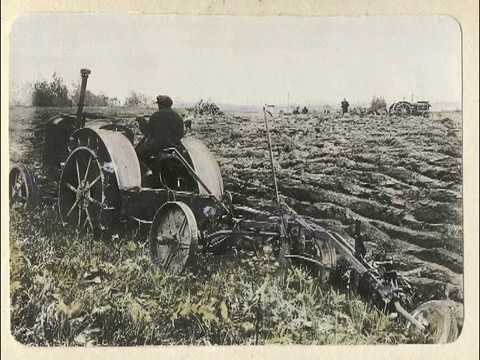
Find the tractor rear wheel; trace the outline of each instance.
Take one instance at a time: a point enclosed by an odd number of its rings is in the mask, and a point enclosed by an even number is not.
[[[58,196],[59,210],[62,221],[70,224],[81,230],[97,232],[106,230],[119,220],[121,213],[121,200],[120,191],[125,190],[138,190],[141,185],[141,175],[139,162],[133,146],[127,137],[118,131],[90,128],[82,128],[73,133],[68,144],[69,155],[63,167],[59,184]]]
[[[129,140],[132,145],[134,144],[134,133],[131,129],[127,127],[122,125],[112,124],[108,124],[101,127],[100,128],[100,129],[112,131],[117,132],[123,135]]]
[[[399,102],[394,105],[394,113],[399,116],[409,116],[412,112],[411,106],[409,103],[405,102]]]
[[[184,202],[167,202],[158,210],[154,217],[149,234],[149,242],[152,259],[155,264],[172,273],[177,274],[181,273],[189,263],[193,260],[198,242],[198,230],[196,221],[192,211]]]
[[[108,164],[103,163],[94,150],[84,146],[79,146],[72,151],[67,159],[61,175],[59,187],[59,205],[60,215],[63,222],[71,224],[80,230],[95,232],[104,228],[109,221],[105,220],[113,218],[113,213],[118,212],[119,194],[114,177],[105,169]]]

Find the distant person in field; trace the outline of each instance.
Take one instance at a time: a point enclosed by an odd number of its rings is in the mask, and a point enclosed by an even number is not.
[[[342,102],[341,101],[342,115],[343,115],[347,113],[348,113],[348,109],[350,104],[349,105],[348,101],[344,98]]]
[[[177,112],[172,109],[173,101],[169,96],[159,95],[157,98],[158,111],[152,114],[148,121],[143,117],[137,118],[140,128],[145,137],[139,144],[136,150],[139,157],[142,161],[150,155],[157,153],[163,148],[178,145],[185,134],[184,120]]]

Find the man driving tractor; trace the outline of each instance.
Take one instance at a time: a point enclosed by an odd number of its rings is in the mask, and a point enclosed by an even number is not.
[[[145,161],[150,155],[158,153],[162,149],[168,147],[177,145],[185,134],[183,118],[174,110],[172,109],[173,101],[169,96],[163,95],[157,96],[158,111],[151,115],[148,121],[143,117],[137,118],[140,129],[145,137],[139,144],[136,149],[139,159]]]

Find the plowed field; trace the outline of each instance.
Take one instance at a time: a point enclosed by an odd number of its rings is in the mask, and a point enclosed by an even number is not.
[[[348,236],[354,236],[355,220],[361,220],[361,230],[368,249],[387,248],[397,263],[397,267],[418,290],[419,301],[449,297],[458,302],[463,302],[462,161],[462,133],[461,112],[436,112],[430,118],[414,117],[403,118],[397,117],[365,116],[326,117],[319,114],[297,115],[278,115],[271,119],[271,132],[280,191],[286,202],[299,213],[322,225]],[[188,135],[203,140],[219,161],[226,189],[232,192],[235,203],[268,211],[272,209],[273,190],[262,113],[228,113],[217,117],[204,116],[193,119],[192,129]],[[10,160],[27,163],[39,177],[40,188],[45,202],[55,196],[55,181],[44,174],[42,160],[43,130],[46,120],[59,109],[10,108]],[[92,109],[122,117],[121,122],[133,125],[133,120],[138,111],[118,108],[106,110]]]

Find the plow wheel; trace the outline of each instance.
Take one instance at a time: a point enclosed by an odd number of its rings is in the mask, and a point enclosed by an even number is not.
[[[316,239],[315,242],[316,255],[315,259],[322,265],[317,267],[317,271],[316,273],[318,278],[322,284],[328,283],[336,267],[336,253],[335,249],[329,241],[319,240],[321,239]]]
[[[433,300],[420,305],[412,314],[412,316],[426,327],[426,339],[428,343],[441,344],[453,342],[458,336],[458,327],[456,318],[447,302],[449,301]],[[409,324],[408,328],[411,329],[415,326]]]
[[[27,169],[26,167],[20,164],[16,164],[11,167],[9,175],[9,192],[10,206],[13,208],[21,207],[22,208],[33,207],[37,201],[38,193],[34,178]]]
[[[172,273],[177,274],[181,273],[195,254],[196,247],[198,239],[198,232],[196,220],[190,208],[185,204],[181,202],[168,202],[161,207],[156,213],[151,226],[149,237],[150,250],[153,262],[157,265]]]
[[[59,205],[60,215],[63,222],[71,224],[80,230],[95,232],[102,228],[107,214],[116,211],[115,205],[118,201],[118,191],[113,190],[115,186],[110,178],[109,174],[105,172],[104,166],[94,150],[84,146],[79,146],[71,153],[66,162],[62,172],[59,187]]]

